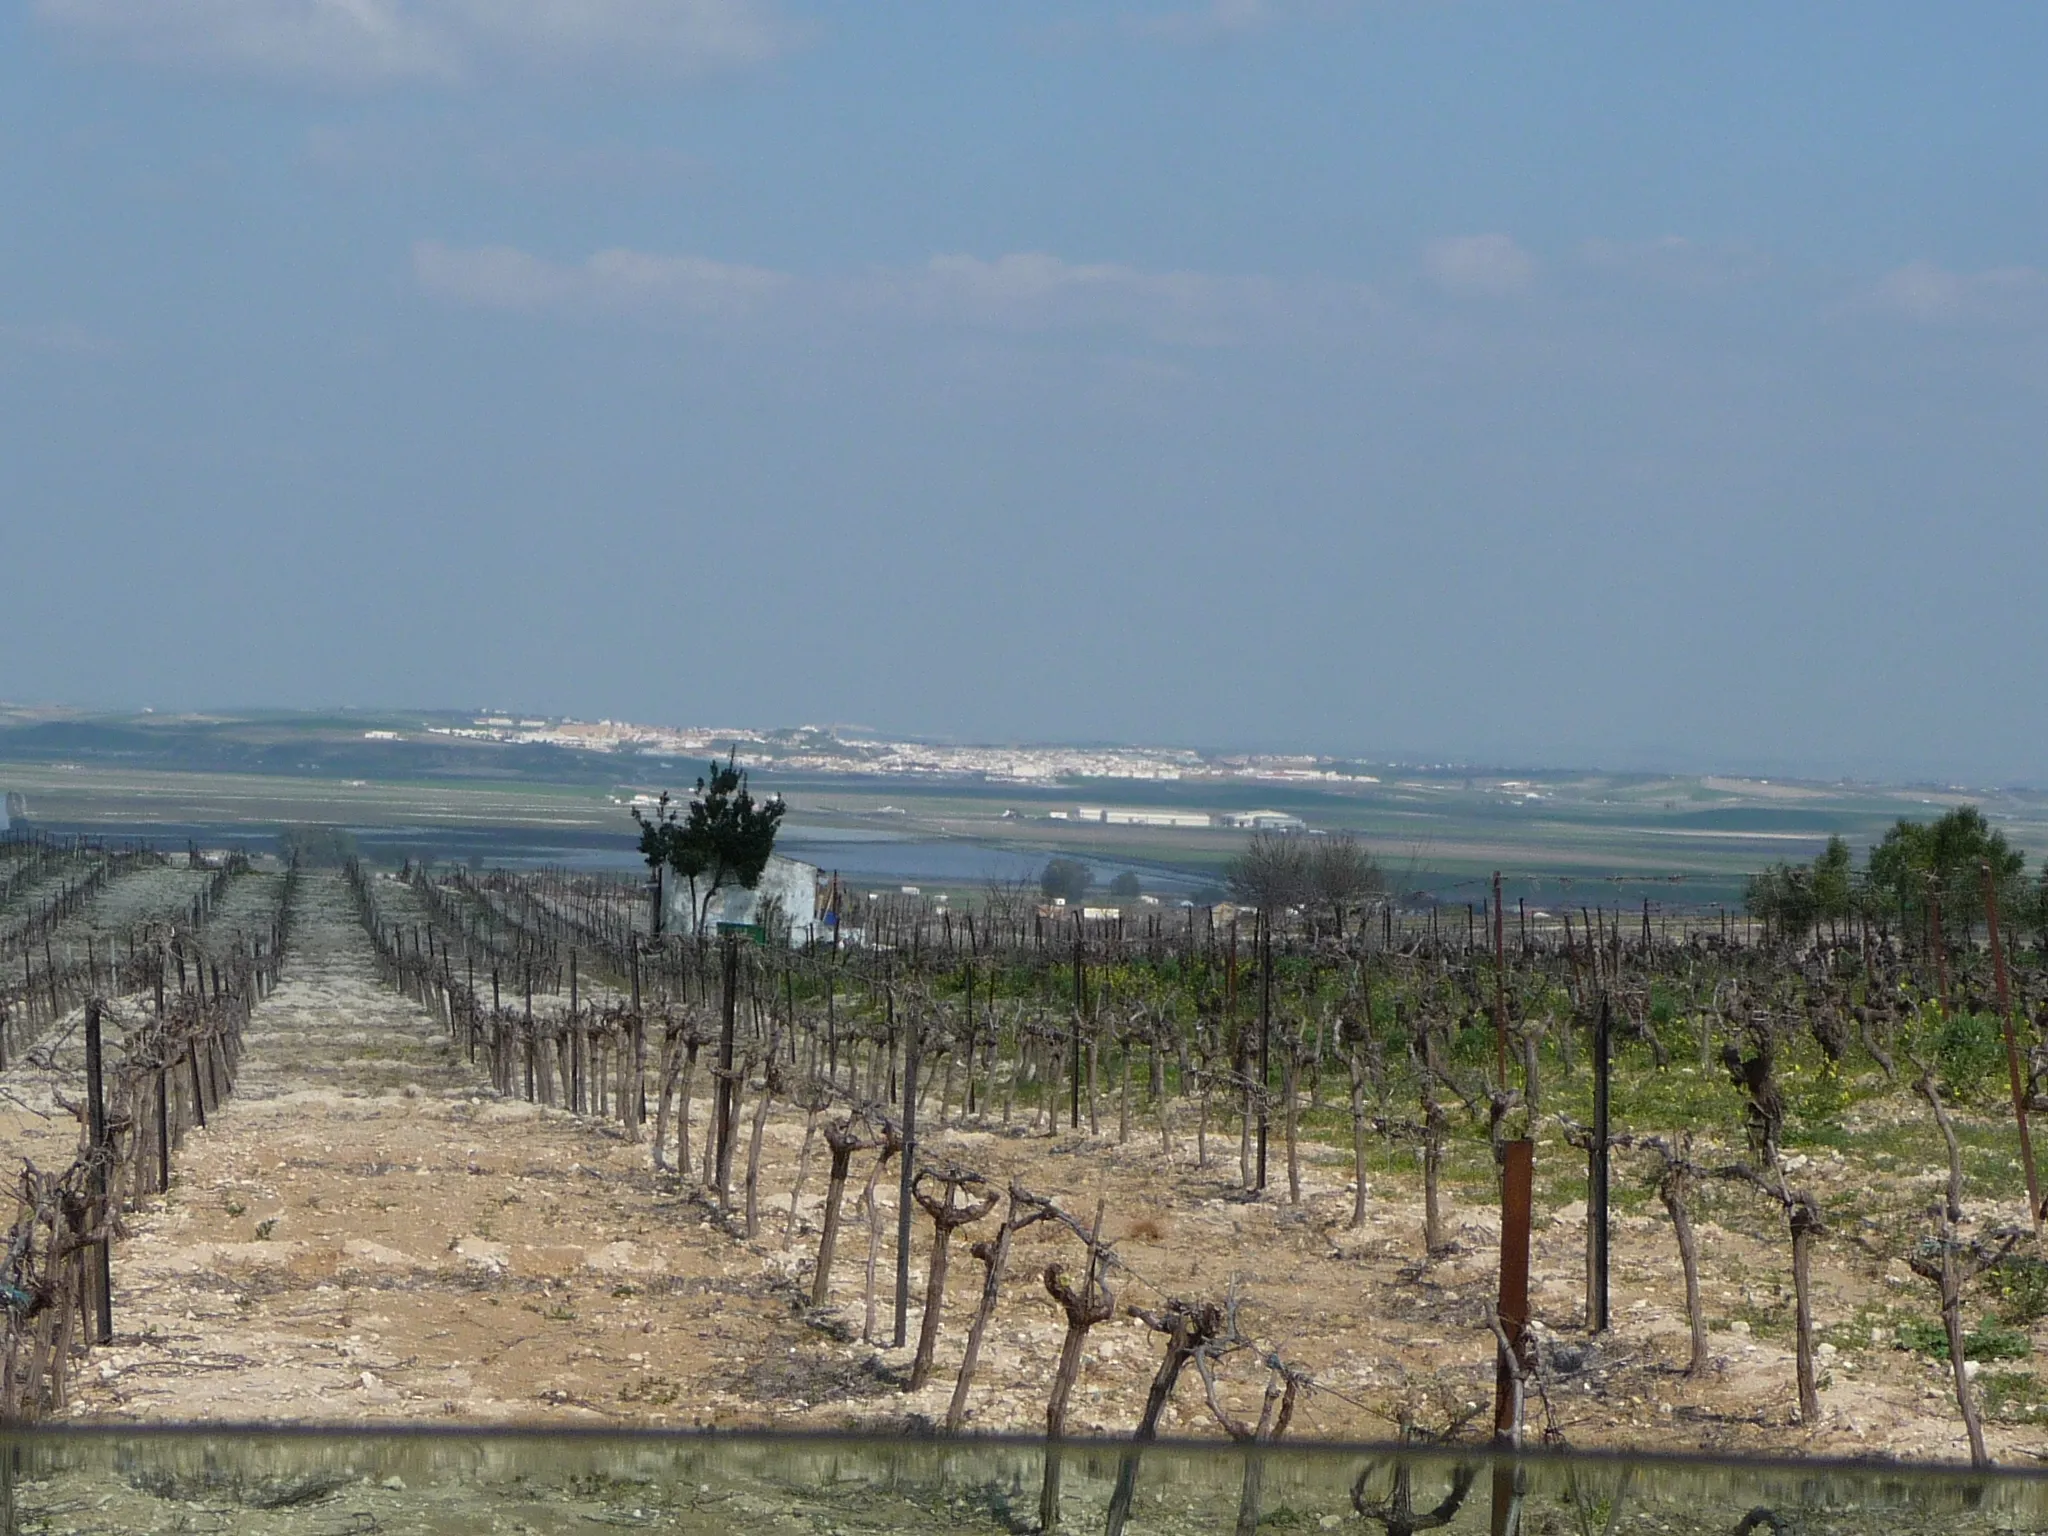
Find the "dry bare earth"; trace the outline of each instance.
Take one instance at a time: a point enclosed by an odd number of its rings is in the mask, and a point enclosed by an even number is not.
[[[790,1246],[782,1238],[803,1120],[780,1112],[769,1125],[762,1240],[735,1240],[691,1186],[650,1170],[645,1149],[568,1114],[494,1098],[433,1017],[378,985],[344,885],[324,875],[301,882],[284,982],[255,1015],[238,1096],[186,1144],[172,1195],[136,1218],[115,1263],[117,1346],[101,1351],[77,1412],[111,1419],[568,1419],[625,1424],[834,1426],[925,1424],[941,1419],[980,1272],[957,1240],[937,1376],[914,1397],[896,1386],[908,1354],[858,1343],[867,1234],[851,1210],[867,1161],[856,1160],[830,1316],[807,1320],[802,1307],[824,1179],[820,1139]],[[1301,1209],[1232,1197],[1236,1140],[1211,1139],[1211,1167],[1198,1171],[1185,1129],[1169,1159],[1150,1129],[1130,1142],[957,1128],[931,1137],[934,1154],[1025,1183],[1083,1213],[1106,1197],[1124,1268],[1115,1279],[1122,1304],[1246,1292],[1252,1326],[1317,1377],[1297,1434],[1382,1439],[1401,1393],[1425,1382],[1472,1401],[1490,1393],[1493,1353],[1485,1325],[1498,1232],[1490,1209],[1452,1205],[1457,1254],[1421,1265],[1418,1188],[1398,1158],[1377,1180],[1370,1227],[1346,1233],[1348,1159],[1312,1148]],[[1717,1331],[1711,1374],[1683,1379],[1684,1320],[1669,1224],[1652,1215],[1617,1219],[1616,1330],[1590,1347],[1570,1330],[1582,1307],[1583,1214],[1555,1211],[1535,1239],[1536,1314],[1558,1325],[1549,1410],[1571,1443],[1953,1457],[1967,1454],[1942,1366],[1849,1336],[1830,1350],[1821,1424],[1794,1425],[1790,1339]],[[1020,1237],[1005,1298],[984,1351],[971,1428],[1038,1429],[1063,1326],[1038,1277],[1052,1259],[1078,1266],[1079,1245],[1041,1225]],[[1156,1336],[1122,1317],[1095,1330],[1068,1427],[1077,1432],[1129,1432],[1157,1359]],[[1787,1254],[1765,1213],[1701,1229],[1710,1314],[1779,1311]],[[1930,1312],[1920,1284],[1833,1240],[1816,1263],[1816,1312],[1825,1325],[1901,1299]],[[1191,1380],[1164,1425],[1172,1433],[1212,1433]],[[2023,1461],[2037,1433],[1993,1428],[1994,1453]],[[1853,1175],[1821,1161],[1799,1173],[1816,1189]],[[893,1258],[885,1237],[879,1263],[884,1333]],[[920,1216],[913,1298],[920,1301],[928,1224]],[[894,1232],[893,1171],[878,1199],[884,1232]],[[1231,1394],[1245,1408],[1261,1383],[1243,1371]]]

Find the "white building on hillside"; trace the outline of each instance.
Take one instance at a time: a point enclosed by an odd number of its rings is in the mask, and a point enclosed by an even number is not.
[[[707,933],[732,928],[764,927],[771,937],[786,926],[790,945],[799,946],[813,938],[829,936],[819,921],[819,867],[778,855],[771,855],[756,888],[750,890],[734,885],[717,891],[705,916]],[[689,934],[695,921],[690,884],[669,871],[664,872],[664,930],[674,934]]]

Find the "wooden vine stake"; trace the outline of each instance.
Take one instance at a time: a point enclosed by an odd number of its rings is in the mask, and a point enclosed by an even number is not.
[[[2011,1091],[2029,1199],[2030,1222],[2037,1237],[2042,1233],[2043,1216],[2042,1201],[2029,1126],[2026,1088],[2013,1024],[2006,959],[2000,937],[1996,885],[1989,861],[1981,861],[1980,869],[1984,890],[1989,945],[1994,963],[1997,998],[2005,1047]]]
[[[101,1000],[95,996],[88,1001],[84,1020],[92,1190],[92,1218],[102,1231],[92,1248],[96,1272],[96,1342],[106,1344],[113,1340],[111,1297],[110,1231],[112,1225],[108,1208],[108,1167],[112,1154],[108,1133],[103,1074]]]
[[[1602,992],[1593,1041],[1594,1115],[1590,1141],[1587,1216],[1587,1326],[1589,1333],[1599,1334],[1609,1329],[1610,1263],[1610,1147],[1611,1014],[1608,993]]]

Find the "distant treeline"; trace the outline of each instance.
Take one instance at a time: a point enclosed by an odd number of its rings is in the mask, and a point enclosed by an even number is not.
[[[1810,864],[1775,863],[1749,879],[1744,896],[1748,912],[1781,937],[1796,937],[1822,927],[1836,933],[1859,922],[1883,934],[1935,931],[1965,942],[1994,914],[2009,933],[2036,932],[2048,943],[2048,865],[2032,880],[2025,874],[2026,857],[1973,806],[1960,806],[1931,822],[1897,821],[1858,868],[1848,842],[1836,835]]]

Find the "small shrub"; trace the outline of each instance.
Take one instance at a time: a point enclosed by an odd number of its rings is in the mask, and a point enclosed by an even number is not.
[[[258,1223],[255,1229],[255,1234],[258,1240],[267,1240],[271,1238],[277,1226],[277,1218],[265,1218]]]
[[[1984,1412],[1992,1420],[2005,1423],[2034,1424],[2048,1423],[2048,1395],[2036,1373],[2025,1371],[1984,1372],[1979,1381]]]
[[[1495,1048],[1495,1034],[1492,1024],[1481,1019],[1469,1022],[1457,1031],[1452,1042],[1452,1059],[1462,1064],[1492,1061]]]
[[[1964,1334],[1965,1360],[1988,1361],[2021,1359],[2031,1352],[2031,1341],[2024,1332],[1988,1323]],[[1939,1321],[1915,1320],[1898,1325],[1895,1337],[1897,1349],[1926,1354],[1945,1362],[1949,1357],[1946,1333]]]
[[[655,1374],[627,1380],[619,1390],[619,1398],[623,1402],[655,1407],[664,1407],[676,1403],[682,1396],[682,1387],[672,1380]]]
[[[1958,1012],[1950,1015],[1936,1035],[1935,1050],[1944,1089],[1953,1096],[1961,1097],[1974,1093],[1999,1064],[2003,1055],[2002,1033],[1996,1019],[1987,1015]]]
[[[1260,1516],[1258,1523],[1259,1529],[1290,1530],[1315,1530],[1318,1524],[1317,1517],[1283,1505]]]
[[[2048,1262],[2025,1255],[2012,1255],[1999,1264],[1987,1277],[1995,1298],[1995,1311],[2000,1321],[2015,1328],[2025,1328],[2048,1317]]]
[[[1673,1023],[1678,1018],[1678,1004],[1670,989],[1661,983],[1652,983],[1650,998],[1649,1015],[1651,1024],[1661,1030]]]

